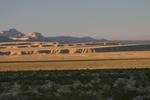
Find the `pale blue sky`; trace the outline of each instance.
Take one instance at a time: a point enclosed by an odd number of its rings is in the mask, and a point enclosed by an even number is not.
[[[0,0],[0,31],[9,29],[10,28],[16,28],[20,31],[25,32],[30,32],[35,31],[43,33],[47,36],[58,36],[63,35],[76,36],[80,37],[81,36],[90,36],[98,38],[117,39],[122,40],[120,39],[129,40],[150,40],[150,0]]]

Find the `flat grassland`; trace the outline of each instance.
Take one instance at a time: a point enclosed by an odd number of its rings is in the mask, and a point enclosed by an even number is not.
[[[0,57],[0,71],[15,71],[34,70],[71,70],[90,69],[118,69],[137,68],[150,68],[150,51],[132,51],[128,52],[107,52],[91,54],[85,54],[68,55],[64,54],[60,55],[42,55],[24,56],[25,57],[17,56],[11,56],[3,57],[5,56]]]

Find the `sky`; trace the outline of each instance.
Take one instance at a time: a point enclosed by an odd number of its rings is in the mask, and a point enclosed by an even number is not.
[[[47,36],[78,36],[76,37],[90,36],[96,38],[102,38],[114,40],[150,40],[150,0],[0,0],[0,31],[7,30],[11,28],[15,28],[24,33],[29,32],[40,32]]]

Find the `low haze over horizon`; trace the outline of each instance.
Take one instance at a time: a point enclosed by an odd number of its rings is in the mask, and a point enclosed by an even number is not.
[[[0,0],[0,31],[7,30],[11,28],[15,28],[24,33],[29,32],[34,32],[34,31],[42,33],[46,36],[78,36],[76,37],[88,36],[96,38],[102,38],[114,40],[150,40],[150,4],[150,0]]]

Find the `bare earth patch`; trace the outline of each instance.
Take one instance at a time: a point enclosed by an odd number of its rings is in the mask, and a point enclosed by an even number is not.
[[[32,70],[71,70],[78,69],[76,70],[85,69],[113,69],[136,68],[150,68],[150,51],[140,51],[138,52],[117,52],[101,53],[85,55],[73,55],[69,56],[65,55],[56,55],[58,56],[52,55],[44,55],[28,56],[24,57],[16,56],[4,57],[0,57],[0,71],[13,71]],[[6,61],[10,63],[4,63],[5,61]],[[10,62],[8,61],[16,61],[14,62]],[[20,61],[26,61],[24,62],[18,62]],[[67,61],[63,61],[63,60],[67,60]],[[52,60],[56,60],[57,61],[54,61]],[[68,61],[69,59],[71,61]],[[35,62],[32,62],[33,61]]]

